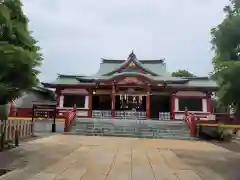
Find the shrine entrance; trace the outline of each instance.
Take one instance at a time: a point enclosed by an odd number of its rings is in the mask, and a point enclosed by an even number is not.
[[[133,87],[120,87],[119,86],[118,91],[116,94],[116,99],[115,110],[119,111],[139,111],[146,112],[146,89],[140,87],[136,87],[132,86]]]
[[[146,96],[138,95],[126,94],[122,94],[124,95],[117,95],[116,98],[116,110],[131,111],[146,111]]]
[[[150,113],[150,118],[156,120],[156,119],[165,120],[170,120],[171,118],[171,99],[170,95],[166,94],[164,95],[151,95],[150,98],[150,104],[151,108]]]

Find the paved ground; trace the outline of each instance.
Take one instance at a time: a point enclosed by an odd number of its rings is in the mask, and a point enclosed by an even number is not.
[[[21,147],[12,150],[8,152],[0,153],[0,166],[12,169],[16,169],[0,179],[3,180],[202,180],[238,180],[240,176],[236,174],[240,169],[240,154],[210,143],[195,141],[165,140],[149,140],[129,138],[101,137],[91,137],[63,135],[54,135],[24,143]]]

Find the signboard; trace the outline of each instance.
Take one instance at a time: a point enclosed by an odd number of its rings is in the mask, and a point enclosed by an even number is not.
[[[142,84],[143,84],[143,82],[137,78],[135,77],[125,77],[125,78],[119,81],[118,80],[118,84],[139,84],[137,85]]]
[[[43,103],[39,102],[41,103],[33,103],[33,118],[40,118],[38,117],[47,118],[54,118],[56,115],[56,103],[50,103],[52,102],[47,103]]]
[[[55,102],[35,102],[33,103],[32,112],[32,120],[33,122],[35,118],[43,118],[49,120],[49,119],[53,119],[52,130],[52,132],[55,132],[56,130],[56,123],[55,121],[57,112],[56,107],[57,107],[57,103]]]
[[[123,81],[130,83],[135,83],[140,81],[135,77],[127,77],[123,79],[125,80]]]

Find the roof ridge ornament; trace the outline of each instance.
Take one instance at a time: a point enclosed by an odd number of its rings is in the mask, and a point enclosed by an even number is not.
[[[128,67],[133,68],[137,67],[136,66],[134,62],[132,60],[129,65],[128,66]]]
[[[137,59],[137,58],[133,50],[132,51],[127,60],[128,62],[131,61],[131,64],[134,60],[136,63]]]

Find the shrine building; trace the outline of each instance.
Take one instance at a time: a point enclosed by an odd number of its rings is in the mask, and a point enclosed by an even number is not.
[[[56,80],[52,82],[46,82],[42,83],[46,88],[55,88],[57,97],[57,104],[59,108],[70,108],[76,105],[77,109],[77,116],[82,117],[94,118],[129,119],[133,118],[140,119],[165,120],[182,120],[186,106],[189,112],[209,115],[213,112],[212,101],[212,94],[217,90],[217,85],[215,81],[211,80],[207,77],[194,77],[188,78],[173,77],[167,72],[165,60],[138,60],[133,51],[126,60],[122,60],[102,59],[98,72],[92,76],[74,75],[66,75],[60,74]]]

